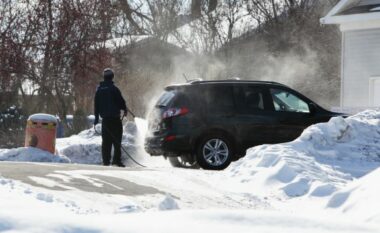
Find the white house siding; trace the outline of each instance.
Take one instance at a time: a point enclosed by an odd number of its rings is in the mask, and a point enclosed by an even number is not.
[[[360,5],[366,5],[379,4],[380,2],[379,0],[361,0],[359,4]]]
[[[342,107],[360,107],[371,106],[370,93],[370,80],[375,77],[380,77],[380,28],[376,29],[361,30],[349,31],[345,31],[343,37],[343,54],[342,101]]]

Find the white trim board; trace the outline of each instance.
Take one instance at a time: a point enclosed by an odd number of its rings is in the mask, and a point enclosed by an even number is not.
[[[375,82],[379,82],[380,84],[380,76],[376,76],[374,77],[370,77],[369,82],[369,106],[375,106],[374,97],[375,97],[375,93],[374,86]],[[379,100],[376,107],[379,107],[380,105],[380,100]],[[378,93],[377,93],[378,95],[380,94]]]
[[[372,12],[368,13],[356,14],[345,15],[331,16],[327,16],[323,18],[319,19],[322,24],[340,24],[349,23],[362,22],[374,20],[379,20],[380,18],[380,12]]]
[[[345,32],[342,32],[341,48],[341,68],[340,85],[340,107],[344,107],[345,105],[345,100],[344,102],[345,96],[344,85],[345,81],[344,77],[345,77],[345,51],[346,37]]]
[[[320,19],[321,24],[340,24],[349,23],[362,22],[364,21],[380,19],[380,12],[371,12],[354,14],[344,15],[339,15],[339,12],[340,13],[351,7],[359,5],[367,5],[371,4],[368,2],[365,4],[361,4],[361,0],[341,0],[330,10],[326,16]],[[377,3],[377,1],[380,5],[380,0],[376,0],[376,1],[371,3]]]
[[[351,6],[359,3],[359,0],[341,0],[336,6],[332,8],[326,16],[325,18],[328,18],[341,12]],[[321,21],[323,19],[322,17]]]
[[[363,22],[357,22],[345,23],[340,25],[340,29],[342,32],[347,31],[359,30],[372,29],[380,28],[380,18],[376,20],[374,20]]]

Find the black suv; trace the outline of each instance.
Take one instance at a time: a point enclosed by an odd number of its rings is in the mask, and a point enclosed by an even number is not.
[[[246,149],[257,145],[279,143],[293,140],[299,136],[306,127],[316,123],[328,121],[331,117],[341,115],[324,109],[306,97],[286,86],[275,82],[228,80],[222,81],[195,81],[186,84],[167,86],[149,116],[149,130],[145,143],[145,150],[152,155],[162,155],[168,158],[173,166],[182,167],[194,167],[199,166],[205,169],[219,170],[227,167],[231,162],[245,155]]]

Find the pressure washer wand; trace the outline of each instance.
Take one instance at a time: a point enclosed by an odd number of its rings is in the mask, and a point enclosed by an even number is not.
[[[132,117],[135,118],[137,116],[128,108],[127,107],[127,112],[131,113]]]

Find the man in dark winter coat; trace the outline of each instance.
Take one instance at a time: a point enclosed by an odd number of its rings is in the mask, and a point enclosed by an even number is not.
[[[125,116],[127,115],[127,109],[125,101],[119,89],[115,86],[113,82],[114,74],[110,68],[106,68],[103,73],[104,80],[97,88],[95,96],[95,102],[94,106],[95,114],[95,119],[94,126],[99,122],[99,114],[102,118],[102,153],[103,165],[107,166],[110,165],[112,144],[114,148],[114,154],[112,164],[121,167],[125,167],[121,161],[121,152],[122,130],[122,122],[120,117],[122,109]]]

